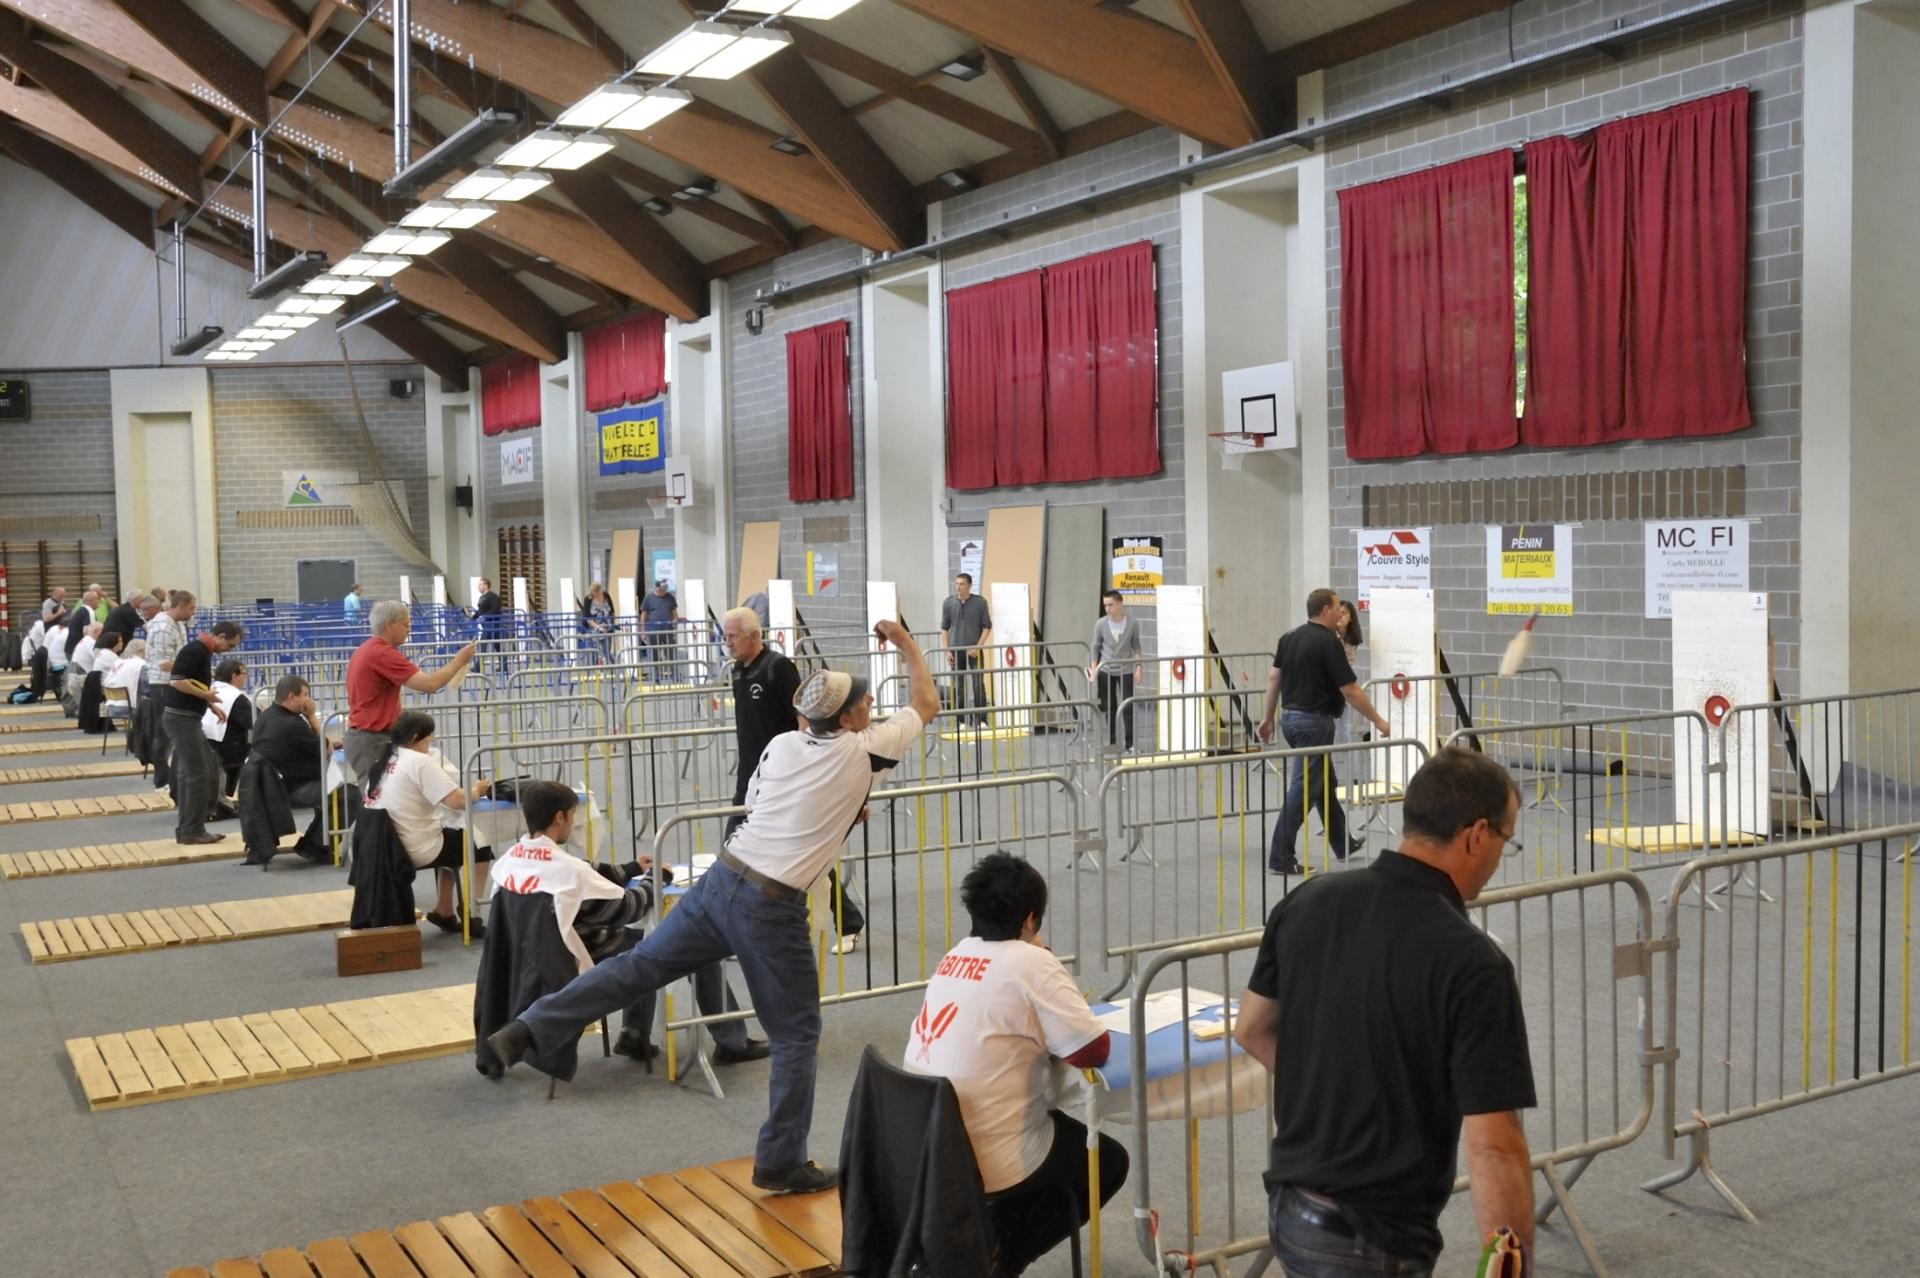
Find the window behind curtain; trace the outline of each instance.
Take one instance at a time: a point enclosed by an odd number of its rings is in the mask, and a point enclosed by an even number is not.
[[[854,494],[853,453],[849,398],[848,343],[849,327],[846,321],[836,321],[787,334],[787,376],[789,431],[789,499],[795,502],[850,499]]]

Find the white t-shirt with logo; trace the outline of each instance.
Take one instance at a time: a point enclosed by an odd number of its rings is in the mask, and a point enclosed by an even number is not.
[[[1066,969],[1050,951],[1023,941],[988,941],[969,936],[953,948],[937,966],[911,1030],[903,1064],[909,1072],[946,1077],[954,1086],[987,1193],[1011,1187],[1036,1172],[1050,1150],[1055,1132],[1046,1105],[1050,1057],[1069,1057],[1105,1034]]]
[[[912,708],[903,708],[857,733],[846,731],[823,737],[802,730],[779,735],[769,744],[749,782],[745,803],[749,813],[726,847],[748,867],[802,891],[819,879],[837,858],[874,784],[884,779],[914,745],[924,724]]]
[[[595,963],[572,925],[583,901],[619,899],[627,890],[603,876],[584,860],[556,845],[544,835],[531,835],[523,838],[492,862],[491,875],[495,890],[521,894],[544,893],[551,897],[560,935],[582,973],[591,970]]]
[[[414,868],[429,866],[439,857],[442,847],[441,801],[462,788],[429,753],[402,747],[395,751],[376,794],[366,799],[366,807],[387,812]]]

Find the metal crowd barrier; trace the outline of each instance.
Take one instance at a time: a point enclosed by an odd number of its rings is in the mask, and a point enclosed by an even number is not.
[[[1509,768],[1523,797],[1516,833],[1525,851],[1504,861],[1494,883],[1501,886],[1636,863],[1633,858],[1707,847],[1732,836],[1719,815],[1726,807],[1709,724],[1699,711],[1684,711],[1510,724],[1456,730],[1442,744],[1480,750]]]
[[[1653,925],[1651,897],[1638,875],[1610,870],[1486,893],[1469,907],[1485,930],[1498,937],[1513,961],[1526,1019],[1539,1106],[1523,1114],[1531,1160],[1550,1190],[1536,1214],[1542,1223],[1558,1208],[1596,1276],[1607,1272],[1572,1201],[1571,1188],[1598,1156],[1634,1143],[1653,1117],[1655,1065],[1666,1056],[1652,1041]],[[1225,1276],[1229,1259],[1257,1254],[1270,1264],[1265,1190],[1249,1195],[1266,1165],[1273,1128],[1270,1081],[1258,1062],[1230,1051],[1224,1062],[1195,1071],[1192,1036],[1184,1036],[1180,1070],[1173,1077],[1150,1079],[1143,1023],[1147,996],[1170,968],[1185,1011],[1196,1010],[1196,971],[1210,994],[1233,1001],[1244,987],[1263,932],[1250,930],[1160,950],[1145,957],[1131,987],[1133,1027],[1129,1038],[1136,1234],[1139,1246],[1157,1274],[1180,1275],[1208,1269]],[[1178,1111],[1184,1147],[1173,1207],[1157,1207],[1149,1102]],[[1231,1034],[1234,1005],[1229,1001],[1225,1029]],[[1239,1117],[1258,1107],[1258,1123]],[[1311,1052],[1311,1043],[1280,1049]],[[1462,1175],[1454,1192],[1470,1187]]]
[[[1836,696],[1787,699],[1733,706],[1716,727],[1729,790],[1752,817],[1764,815],[1773,835],[1784,837],[1816,835],[1828,830],[1879,827],[1920,819],[1920,688]]]
[[[1526,666],[1503,678],[1495,671],[1467,671],[1415,676],[1392,674],[1367,679],[1362,687],[1376,708],[1387,717],[1396,735],[1424,737],[1423,720],[1432,713],[1437,741],[1458,731],[1509,724],[1557,721],[1565,717],[1564,679],[1560,669],[1548,666]]]
[[[1149,689],[1118,701],[1110,717],[1103,708],[1098,726],[1105,752],[1131,759],[1150,758],[1199,749],[1216,752],[1259,748],[1256,732],[1265,690],[1230,689],[1169,693]],[[1130,718],[1135,726],[1134,749],[1125,749],[1125,725]],[[1139,711],[1149,706],[1153,712],[1147,725],[1139,723]]]
[[[1319,747],[1122,761],[1102,776],[1097,795],[1101,834],[1087,846],[1102,859],[1101,937],[1105,954],[1126,960],[1123,984],[1140,954],[1258,926],[1287,885],[1267,872],[1271,839],[1285,799],[1287,771],[1297,762],[1327,761],[1319,770],[1323,800],[1382,807],[1397,801],[1402,783],[1428,757],[1426,747],[1413,740],[1386,739]],[[1324,829],[1316,842],[1310,821],[1303,824],[1305,849],[1299,859],[1309,873],[1327,871],[1346,856],[1329,846]]]
[[[1721,1177],[1710,1156],[1711,1131],[1919,1072],[1911,1037],[1915,1006],[1911,936],[1914,899],[1912,856],[1920,823],[1908,823],[1696,858],[1682,867],[1667,896],[1662,945],[1668,952],[1664,1014],[1665,1038],[1677,1051],[1666,1060],[1662,1134],[1668,1159],[1686,1141],[1685,1165],[1642,1186],[1653,1193],[1676,1186],[1698,1171],[1733,1210],[1750,1223],[1758,1220]],[[1707,890],[1718,879],[1718,909]]]
[[[1032,861],[1048,882],[1047,935],[1063,965],[1077,969],[1085,939],[1081,877],[1074,872],[1081,797],[1068,776],[1044,773],[968,781],[882,787],[870,795],[867,819],[856,824],[838,863],[840,893],[817,886],[808,904],[824,1007],[922,989],[940,958],[968,929],[959,901],[960,882],[979,856],[1002,849]],[[692,865],[696,856],[717,852],[726,823],[745,809],[717,806],[675,813],[660,824],[653,838],[656,900],[663,888],[660,867]],[[667,1034],[752,1017],[752,1007],[711,1015],[676,1015],[671,993],[663,998]],[[849,891],[866,919],[858,947],[850,954],[836,951],[832,942],[843,930]],[[715,1095],[723,1095],[708,1063],[705,1035],[695,1034],[693,1064]],[[676,1059],[670,1055],[669,1072],[677,1076]]]

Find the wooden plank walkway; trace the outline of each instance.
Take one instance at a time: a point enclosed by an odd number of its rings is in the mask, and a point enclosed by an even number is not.
[[[70,961],[197,944],[218,943],[345,927],[351,912],[352,889],[337,890],[185,906],[22,923],[21,930],[31,961],[36,964]]]
[[[74,723],[63,716],[44,720],[19,720],[8,722],[0,722],[0,734],[29,734],[78,731]]]
[[[167,793],[144,789],[127,793],[75,799],[56,799],[0,805],[0,825],[171,811],[174,805]]]
[[[227,1018],[66,1040],[68,1056],[91,1110],[119,1108],[469,1051],[473,1045],[472,1014],[474,986],[470,983]]]
[[[97,738],[82,738],[70,740],[54,740],[0,743],[0,757],[28,756],[52,753],[91,751],[97,754],[100,750],[100,744]],[[124,752],[124,741],[119,748]],[[114,750],[109,745],[109,755]]]
[[[245,855],[244,842],[233,834],[221,843],[208,845],[181,845],[170,838],[143,842],[102,844],[50,850],[0,854],[0,878],[19,879],[109,870],[146,868],[209,861],[239,859]],[[301,837],[297,833],[280,839],[281,850],[289,850]]]
[[[838,1191],[776,1197],[751,1186],[751,1158],[739,1159],[467,1212],[268,1252],[262,1255],[170,1270],[166,1278],[502,1278],[526,1275],[542,1278],[762,1278],[825,1278],[839,1272],[841,1225]]]
[[[0,785],[30,784],[119,777],[140,776],[144,771],[143,765],[134,759],[112,759],[94,762],[37,767],[0,769]]]

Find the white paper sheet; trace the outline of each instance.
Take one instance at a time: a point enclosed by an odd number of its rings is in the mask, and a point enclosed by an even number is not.
[[[1145,1004],[1144,1027],[1147,1034],[1180,1022],[1187,1012],[1196,1013],[1219,1006],[1225,1001],[1220,995],[1193,988],[1184,999],[1179,991],[1168,991],[1148,996]],[[1120,999],[1112,1010],[1097,1017],[1098,1021],[1111,1032],[1125,1034],[1132,1033],[1131,999]]]

